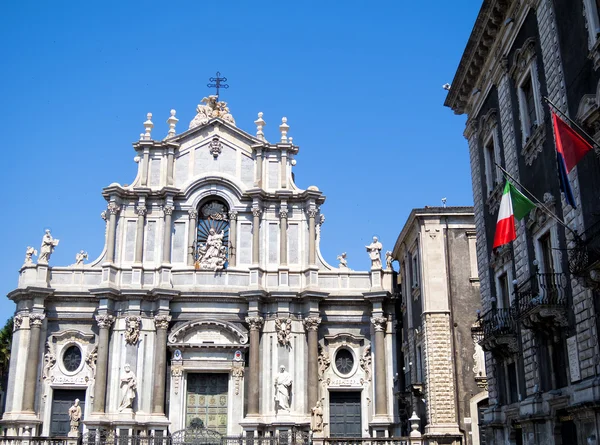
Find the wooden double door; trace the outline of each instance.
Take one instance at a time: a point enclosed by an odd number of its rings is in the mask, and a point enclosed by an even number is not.
[[[75,399],[79,399],[82,412],[82,418],[83,420],[86,394],[86,390],[54,389],[53,392],[50,431],[50,436],[67,436],[70,430],[70,424],[69,409],[74,403]],[[82,426],[80,421],[80,431]]]
[[[329,408],[330,434],[331,437],[342,437],[346,438],[361,437],[361,427],[362,423],[361,418],[361,392],[357,391],[349,392],[329,392],[330,404]]]

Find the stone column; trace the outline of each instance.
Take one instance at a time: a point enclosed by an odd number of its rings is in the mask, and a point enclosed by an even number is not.
[[[386,384],[385,353],[385,331],[387,319],[384,317],[373,317],[370,322],[374,325],[375,335],[375,390],[375,415],[387,415]]]
[[[136,210],[138,215],[136,230],[136,238],[135,263],[142,263],[143,259],[144,235],[145,216],[147,212],[147,209],[145,205],[138,205]]]
[[[166,382],[166,366],[167,330],[172,316],[167,315],[158,315],[154,317],[155,321],[156,335],[154,369],[154,379],[152,401],[152,414],[164,415],[165,386]]]
[[[282,206],[280,209],[280,265],[287,265],[288,252],[287,245],[287,241],[288,217],[288,213],[287,206]]]
[[[260,330],[264,321],[262,317],[246,317],[246,321],[249,325],[250,331],[249,335],[250,339],[249,364],[249,388],[247,414],[250,415],[259,415],[259,401],[260,393],[259,388],[260,382],[259,378],[260,366],[259,362],[260,358],[259,352],[260,342]]]
[[[110,327],[114,320],[113,315],[98,315],[95,317],[99,327],[99,335],[96,366],[96,371],[94,387],[94,401],[93,412],[100,413],[104,413],[105,409],[107,372],[108,364],[109,334]]]
[[[172,225],[172,213],[174,209],[173,205],[164,205],[164,218],[165,224],[164,229],[163,256],[162,263],[170,263],[171,257],[171,247]]]
[[[30,338],[27,359],[27,366],[25,370],[25,387],[22,407],[23,411],[34,412],[35,402],[35,393],[37,388],[39,361],[39,353],[41,330],[42,325],[45,315],[37,313],[32,313],[29,315],[30,331]]]
[[[312,208],[308,210],[309,222],[309,265],[314,265],[316,262],[316,239],[315,220],[317,213],[317,209]]]
[[[236,260],[237,238],[237,225],[238,211],[229,211],[230,226],[229,239],[229,257],[228,261],[230,267],[236,267]]]
[[[308,372],[307,385],[308,407],[309,412],[315,406],[318,399],[318,328],[322,318],[314,317],[309,317],[304,319],[304,325],[307,331],[308,355]]]
[[[195,262],[195,249],[197,234],[197,219],[198,213],[196,209],[191,209],[187,211],[189,216],[188,235],[188,266],[193,266]]]
[[[258,148],[256,150],[256,156],[257,174],[256,181],[255,185],[259,187],[263,186],[262,185],[263,168],[262,149]]]
[[[252,262],[254,265],[259,264],[260,256],[259,258],[260,238],[260,222],[261,208],[252,208],[253,218],[253,235],[252,258]]]
[[[108,241],[107,239],[107,262],[114,263],[115,251],[116,227],[117,219],[117,215],[120,209],[120,207],[114,202],[110,202],[107,207],[109,214]]]

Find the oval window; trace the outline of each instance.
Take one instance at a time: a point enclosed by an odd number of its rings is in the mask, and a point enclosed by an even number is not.
[[[64,366],[67,371],[72,372],[76,371],[79,367],[81,363],[82,359],[81,351],[78,346],[73,345],[68,347],[63,356],[63,362]]]
[[[354,364],[354,357],[352,353],[347,349],[340,349],[336,355],[335,364],[338,371],[342,374],[348,374],[352,371]]]

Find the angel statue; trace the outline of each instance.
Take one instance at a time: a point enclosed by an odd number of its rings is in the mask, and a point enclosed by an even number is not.
[[[37,250],[34,248],[30,246],[28,246],[26,250],[24,265],[28,265],[33,264],[32,256],[37,256],[38,254]]]
[[[290,342],[291,328],[291,319],[281,319],[277,318],[275,321],[278,343],[284,346],[289,346]]]
[[[348,268],[347,261],[347,254],[348,253],[344,252],[342,254],[337,256],[337,261],[338,259],[339,263],[338,267],[341,269],[346,269]]]
[[[76,261],[75,265],[78,266],[84,265],[82,264],[85,262],[83,261],[88,259],[88,253],[83,250],[81,250],[81,251],[77,253],[75,257]]]

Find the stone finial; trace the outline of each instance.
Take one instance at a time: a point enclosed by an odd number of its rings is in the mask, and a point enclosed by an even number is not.
[[[416,438],[417,437],[421,437],[421,434],[419,430],[419,425],[420,419],[416,413],[417,412],[413,411],[411,418],[407,419],[410,421],[411,427],[410,437]]]
[[[151,119],[152,119],[152,113],[147,113],[147,119],[143,124],[145,128],[145,132],[144,137],[145,140],[151,140],[151,132],[154,125]]]
[[[177,110],[173,109],[170,112],[170,117],[166,120],[169,125],[169,129],[168,133],[167,138],[171,138],[175,136],[176,134],[175,128],[177,123],[179,119],[176,118],[176,111]]]
[[[265,139],[263,129],[266,124],[266,123],[263,119],[263,112],[259,112],[258,115],[258,119],[254,121],[257,127],[257,132],[256,134],[257,138],[264,141]]]
[[[279,127],[281,134],[281,143],[287,143],[288,141],[287,134],[289,129],[289,125],[287,123],[287,117],[283,117],[282,119],[282,123]]]
[[[294,138],[290,137],[288,139],[290,145],[293,145],[293,139]]]

